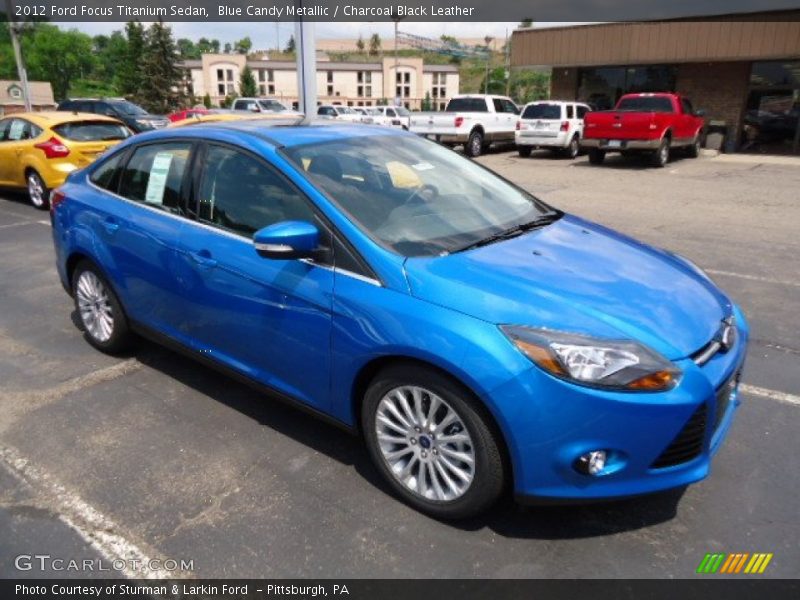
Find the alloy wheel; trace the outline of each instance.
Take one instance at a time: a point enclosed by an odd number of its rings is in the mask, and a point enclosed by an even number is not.
[[[41,179],[37,174],[32,172],[28,175],[27,180],[28,191],[31,202],[35,207],[40,208],[45,205],[45,187]]]
[[[86,330],[92,338],[101,343],[106,342],[110,339],[114,331],[114,316],[108,293],[102,281],[91,271],[85,270],[79,276],[76,286],[76,297],[81,320]]]
[[[427,389],[416,386],[399,386],[385,394],[378,405],[375,415],[375,427],[380,452],[394,478],[414,494],[431,501],[448,502],[458,499],[468,491],[474,479],[476,458],[474,444],[461,416],[444,399]]]

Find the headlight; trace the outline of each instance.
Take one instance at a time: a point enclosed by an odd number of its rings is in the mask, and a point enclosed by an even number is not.
[[[657,392],[672,389],[680,379],[681,372],[673,363],[652,350],[637,342],[626,340],[606,340],[583,335],[517,326],[503,325],[501,329],[517,348],[536,364],[554,376],[583,385],[629,391]]]
[[[152,128],[154,128],[154,125],[152,121],[143,119],[136,119],[136,123],[143,127]]]
[[[686,265],[700,277],[717,285],[710,276],[701,268],[695,263],[691,260],[682,255],[675,253],[671,253],[675,258]]]

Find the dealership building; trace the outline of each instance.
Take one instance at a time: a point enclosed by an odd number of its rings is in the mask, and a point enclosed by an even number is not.
[[[726,147],[730,150],[800,154],[800,10],[714,16],[702,19],[599,24],[541,29],[520,29],[513,32],[511,56],[512,69],[548,67],[552,69],[551,98],[586,101],[599,109],[610,109],[621,95],[628,92],[674,91],[688,96],[696,108],[705,109],[710,125],[727,130]]]

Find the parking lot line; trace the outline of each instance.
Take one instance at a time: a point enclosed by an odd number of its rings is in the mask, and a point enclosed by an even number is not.
[[[757,281],[795,287],[800,287],[800,283],[794,281],[784,280],[752,275],[738,273],[721,270],[705,269],[706,272],[713,275],[718,275],[732,277],[754,281]]]
[[[19,222],[0,225],[0,229],[4,229],[26,225],[35,224],[41,222],[31,221],[21,221]]]
[[[747,384],[742,384],[740,387],[740,391],[744,393],[770,399],[784,403],[800,406],[800,396]]]
[[[151,557],[137,545],[119,533],[119,527],[114,521],[54,480],[51,476],[32,465],[30,461],[11,448],[0,447],[0,462],[15,479],[27,483],[35,491],[37,499],[56,512],[58,518],[76,532],[110,564],[125,566],[120,571],[115,567],[115,574],[121,574],[129,578],[162,579],[176,574],[165,571],[154,571],[147,569],[152,561]],[[138,570],[133,565],[142,565]]]

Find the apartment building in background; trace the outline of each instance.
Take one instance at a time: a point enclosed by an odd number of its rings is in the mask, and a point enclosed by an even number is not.
[[[426,65],[422,58],[410,57],[389,57],[363,62],[344,62],[330,61],[323,55],[317,59],[317,94],[319,104],[338,104],[348,106],[374,106],[383,101],[393,104],[397,102],[412,110],[420,109],[427,94],[434,110],[443,110],[450,97],[459,93],[459,73],[456,65]],[[298,88],[296,62],[253,58],[237,54],[204,54],[201,59],[184,61],[181,66],[188,71],[193,94],[198,98],[209,95],[213,105],[218,105],[227,96],[234,94],[240,95],[239,85],[240,75],[246,64],[251,69],[259,89],[259,95],[277,98],[290,107],[298,105]]]

